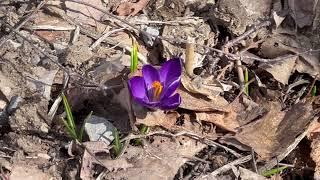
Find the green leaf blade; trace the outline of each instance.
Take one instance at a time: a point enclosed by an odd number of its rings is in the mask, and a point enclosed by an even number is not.
[[[114,139],[113,144],[113,148],[115,152],[116,157],[118,157],[121,152],[122,147],[122,143],[121,145],[118,129],[117,131],[116,127],[113,131]]]
[[[130,69],[131,73],[135,72],[137,70],[138,62],[138,46],[136,41],[134,39],[132,42],[133,49],[132,47],[131,56],[131,60]]]
[[[64,106],[67,116],[67,120],[70,127],[71,128],[75,130],[76,128],[74,120],[72,113],[71,108],[65,95],[62,92],[62,97]]]

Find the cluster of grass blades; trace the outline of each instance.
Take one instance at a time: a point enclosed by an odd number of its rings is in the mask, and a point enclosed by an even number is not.
[[[62,92],[61,96],[63,101],[64,109],[66,113],[66,119],[62,117],[62,120],[67,131],[70,137],[74,140],[81,143],[83,139],[84,129],[85,124],[87,120],[91,117],[92,113],[92,110],[89,114],[85,119],[83,123],[83,124],[79,130],[78,131],[75,122],[74,117],[72,113],[71,108],[67,99],[65,95]],[[131,73],[135,72],[137,70],[138,62],[138,46],[137,42],[133,39],[132,42],[131,61],[130,69]],[[122,151],[123,145],[120,140],[119,131],[115,128],[113,132],[114,139],[112,143],[114,152],[116,157],[118,157]],[[142,127],[141,125],[140,132],[143,134],[147,134],[149,129],[147,126],[143,125]],[[137,139],[137,142],[142,143],[140,139]]]
[[[84,121],[82,126],[81,126],[80,130],[77,130],[77,127],[76,127],[74,118],[72,113],[71,108],[67,99],[65,95],[63,93],[61,94],[62,98],[64,107],[66,114],[66,119],[64,118],[62,118],[62,120],[66,129],[68,133],[71,137],[71,138],[75,140],[75,141],[82,142],[83,139],[84,129],[85,124],[90,117],[91,117],[92,113],[92,111],[88,114]]]

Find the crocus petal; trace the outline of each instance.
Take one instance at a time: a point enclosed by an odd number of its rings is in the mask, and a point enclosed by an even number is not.
[[[182,70],[181,65],[181,59],[179,58],[176,58],[169,60],[163,64],[160,70],[160,79],[164,86],[168,86],[169,85],[173,82],[180,78]]]
[[[174,79],[176,80],[170,83],[172,84],[167,84],[164,89],[163,92],[162,97],[161,95],[161,99],[164,98],[170,97],[176,90],[180,85],[180,78],[181,80],[180,76],[178,79]]]
[[[152,102],[148,100],[150,99],[146,98],[141,98],[143,99],[138,98],[134,98],[135,101],[141,105],[148,108],[155,109],[158,105],[159,107],[159,102]]]
[[[142,73],[144,80],[145,83],[148,90],[152,88],[152,84],[156,81],[160,81],[159,74],[158,70],[152,66],[150,65],[144,65],[142,69]]]
[[[145,82],[143,77],[135,76],[131,78],[128,83],[131,93],[134,98],[138,98],[140,99],[147,98],[147,94]]]
[[[159,106],[160,106],[160,109],[165,110],[171,110],[177,108],[181,103],[181,98],[179,94],[177,92],[176,94],[170,97],[164,99]]]
[[[130,90],[134,100],[138,103],[145,107],[152,108],[156,107],[159,103],[160,102],[151,102],[147,96],[147,92],[144,78],[143,77],[135,76],[131,78],[128,83],[129,87]]]

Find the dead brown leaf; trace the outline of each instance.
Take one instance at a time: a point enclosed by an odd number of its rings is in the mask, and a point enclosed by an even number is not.
[[[117,178],[115,179],[127,179],[138,180],[147,178],[148,179],[156,180],[169,179],[173,179],[181,165],[182,165],[192,157],[206,146],[203,144],[187,137],[178,137],[173,140],[167,137],[155,136],[153,139],[154,141],[144,147],[144,149],[136,147],[129,146],[125,154],[120,158],[130,159],[130,161],[133,166],[125,170],[120,170],[117,172],[111,172],[104,178],[109,179]]]
[[[195,111],[220,111],[224,112],[229,110],[226,107],[228,106],[228,102],[222,97],[218,95],[211,99],[207,99],[203,97],[200,95],[189,93],[185,90],[185,89],[181,88],[176,91],[180,94],[182,101],[179,107],[182,108]]]
[[[177,112],[167,113],[167,114],[160,110],[156,110],[158,111],[151,111],[147,112],[146,116],[142,119],[142,118],[137,117],[136,122],[138,124],[144,124],[147,126],[161,126],[166,128],[169,129],[176,123],[178,116],[179,116]]]
[[[119,16],[133,16],[137,14],[140,11],[148,4],[149,0],[139,0],[139,1],[134,3],[132,2],[128,2],[128,1],[123,3],[119,5],[116,11]]]
[[[214,124],[223,129],[233,132],[235,132],[237,128],[241,126],[250,122],[265,112],[265,109],[254,102],[244,97],[242,97],[240,103],[240,98],[239,98],[235,100],[231,104],[227,105],[223,108],[223,111],[217,111],[217,110],[209,112],[196,112],[196,114],[197,120],[202,121],[210,122]]]
[[[53,179],[53,177],[47,173],[44,173],[39,167],[35,165],[31,165],[24,162],[20,162],[22,163],[16,163],[10,174],[10,179],[19,180],[25,180],[44,179]]]
[[[232,111],[230,112],[220,112],[222,113],[216,112],[202,112],[196,113],[197,120],[202,121],[210,122],[214,124],[223,129],[234,132],[237,130],[234,130],[240,126],[238,121],[237,120],[237,113]]]
[[[318,136],[318,138],[313,140],[311,146],[311,157],[315,163],[316,164],[314,177],[315,179],[320,178],[320,139]]]
[[[94,142],[85,142],[84,144],[86,148],[83,153],[81,166],[80,177],[82,179],[92,179],[93,175],[92,169],[93,167],[93,163],[97,163],[99,164],[96,159],[98,157],[95,157],[95,153],[101,152],[108,153],[108,145],[105,143],[101,141],[98,141]],[[112,168],[111,166],[110,168]]]
[[[314,16],[314,3],[318,1],[312,0],[303,0],[305,1],[297,0],[288,0],[288,4],[290,9],[291,9],[292,15],[291,15],[294,19],[296,24],[301,28],[305,26],[309,26],[312,24]]]
[[[240,174],[240,178],[243,180],[267,180],[267,178],[249,170],[241,167],[239,167]]]
[[[271,102],[266,105],[266,109],[270,109],[262,118],[247,125],[241,127],[235,137],[239,141],[244,144],[252,147],[258,155],[260,155],[262,159],[268,159],[275,156],[280,154],[285,151],[288,146],[294,141],[296,136],[303,132],[306,127],[310,121],[314,119],[315,114],[312,108],[312,100],[308,99],[305,103],[301,102],[297,104],[292,106],[288,111],[281,111],[281,107],[279,103],[275,102]]]
[[[176,112],[165,113],[162,111],[158,110],[158,111],[149,112],[148,111],[146,116],[142,119],[138,117],[136,119],[136,123],[139,124],[144,124],[150,127],[157,126],[163,127],[163,128],[167,129],[172,132],[180,132],[184,131],[194,133],[192,134],[197,134],[200,136],[210,136],[211,139],[215,139],[216,135],[215,131],[208,131],[204,132],[203,130],[203,126],[194,119],[191,119],[190,115],[186,114],[181,115],[181,116]]]
[[[187,75],[185,74],[183,74],[181,80],[181,82],[184,88],[190,92],[193,93],[204,95],[211,99],[215,100],[217,95],[218,97],[220,93],[223,92],[223,88],[222,84],[218,81],[212,76],[206,78],[198,77],[198,76],[192,79]]]
[[[259,65],[259,68],[265,69],[268,72],[273,76],[276,80],[285,85],[289,84],[288,83],[289,78],[294,71],[295,64],[298,57],[293,57],[282,61],[280,61],[269,63],[264,63]]]
[[[66,0],[64,5],[59,1],[50,1],[46,4],[51,5],[49,9],[54,9],[53,10],[63,14],[65,13],[70,17],[74,19],[81,24],[85,25],[89,25],[95,27],[97,27],[98,31],[102,33],[104,29],[107,26],[102,23],[100,23],[101,20],[104,15],[104,13],[94,8],[78,3],[67,1]],[[89,3],[95,6],[103,9],[105,7],[102,2],[101,0],[79,0],[79,2],[82,2]]]
[[[288,76],[290,76],[290,72],[294,72],[296,70],[301,73],[307,73],[312,76],[316,76],[320,72],[319,53],[315,52],[306,53],[306,50],[313,49],[316,47],[313,47],[310,39],[304,36],[300,36],[292,37],[288,35],[280,34],[276,34],[269,38],[264,42],[263,42],[261,46],[261,52],[264,57],[270,58],[274,58],[291,54],[298,54],[297,59],[291,58],[282,62],[267,63],[267,66],[264,62],[261,66],[261,68],[265,69],[269,72],[280,82],[287,82]]]

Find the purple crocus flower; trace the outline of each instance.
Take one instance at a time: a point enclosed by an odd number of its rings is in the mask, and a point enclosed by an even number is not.
[[[171,110],[177,108],[181,102],[181,98],[179,94],[174,91],[180,86],[181,72],[181,59],[176,58],[167,61],[163,64],[159,70],[154,67],[150,65],[144,65],[142,69],[142,77],[138,76],[132,77],[129,81],[129,86],[132,95],[135,101],[144,106],[153,109],[159,108],[163,110]]]

